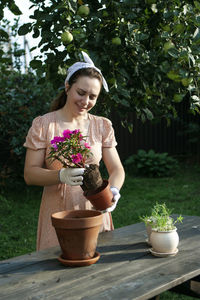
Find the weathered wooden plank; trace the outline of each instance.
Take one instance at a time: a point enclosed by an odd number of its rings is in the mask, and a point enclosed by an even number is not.
[[[60,247],[52,247],[54,248],[49,248],[49,249],[37,252],[33,252],[25,255],[20,256],[5,260],[1,261],[0,262],[0,275],[5,273],[9,273],[16,270],[25,268],[32,265],[37,264],[47,259],[47,258],[50,259],[54,258],[60,254]]]
[[[180,253],[175,257],[162,259],[153,257],[147,252],[148,247],[144,242],[144,237],[145,227],[141,224],[133,225],[115,231],[100,235],[98,251],[99,250],[101,254],[100,261],[96,264],[89,267],[79,268],[70,268],[60,265],[55,258],[58,254],[58,250],[51,249],[46,252],[47,258],[45,252],[34,254],[31,256],[25,256],[15,259],[10,260],[10,266],[6,266],[3,271],[0,283],[0,295],[2,300],[11,299],[40,299],[64,299],[67,293],[67,299],[84,299],[84,297],[90,297],[92,287],[95,287],[94,294],[98,294],[100,297],[104,290],[108,290],[108,295],[113,293],[112,286],[118,282],[119,286],[123,280],[131,285],[130,283],[149,274],[165,269],[173,258],[173,265],[178,267],[186,262],[190,264],[193,268],[193,273],[186,270],[186,274],[182,272],[178,279],[182,282],[185,281],[191,276],[195,276],[199,275],[200,266],[196,264],[194,269],[193,263],[199,260],[199,252],[195,250],[192,254],[192,258],[187,254],[192,252],[194,244],[200,250],[199,239],[194,238],[200,234],[199,228],[200,218],[194,218],[193,222],[191,217],[187,217],[184,224],[180,229],[181,242],[180,243]],[[155,281],[154,284],[160,285],[160,289],[155,290],[151,288],[147,299],[156,295],[163,288],[160,283]],[[163,277],[169,281],[172,279],[163,273]],[[173,280],[172,280],[172,286],[181,283]],[[170,288],[165,284],[163,290]],[[104,275],[107,274],[112,274],[111,278]],[[133,290],[129,286],[131,297]],[[122,285],[119,290],[124,291]],[[126,298],[130,300],[135,298]],[[187,229],[184,232],[183,228]],[[12,262],[15,264],[13,267]]]
[[[187,279],[187,277],[194,276],[199,272],[200,265],[196,266],[196,262],[194,263],[186,262],[185,260],[181,260],[179,265],[169,262],[169,260],[164,269],[160,267],[149,269],[145,272],[138,272],[137,267],[136,270],[137,274],[134,274],[134,268],[131,269],[133,274],[128,277],[128,275],[123,277],[123,273],[117,280],[115,274],[111,273],[110,278],[111,283],[106,285],[106,280],[108,280],[109,275],[102,284],[103,288],[98,290],[94,283],[87,288],[91,291],[82,297],[77,298],[80,290],[76,290],[76,294],[71,299],[75,300],[76,298],[79,299],[89,300],[94,299],[94,295],[98,300],[109,299],[132,299],[143,300],[148,299],[169,289],[169,288],[181,283]],[[63,295],[60,288],[59,293],[60,294],[56,294],[56,299],[62,299]],[[198,251],[198,255],[200,254]]]
[[[62,286],[64,282],[64,293],[68,292],[69,297],[70,286],[72,290],[80,287],[80,282],[77,281],[80,279],[81,282],[84,282],[83,286],[90,286],[91,281],[91,277],[96,278],[98,282],[100,276],[103,276],[103,280],[105,280],[104,275],[105,272],[112,272],[113,279],[117,276],[121,277],[123,272],[127,272],[130,268],[130,273],[135,272],[138,274],[144,272],[149,272],[150,269],[157,267],[159,268],[164,264],[168,265],[172,258],[164,259],[152,258],[150,254],[147,254],[148,258],[149,269],[147,267],[146,257],[141,260],[136,260],[135,262],[133,258],[131,261],[132,255],[131,250],[130,253],[125,255],[126,256],[125,260],[129,259],[129,263],[130,262],[134,263],[134,269],[130,264],[126,264],[122,270],[120,265],[119,269],[116,265],[116,268],[104,268],[101,273],[97,266],[99,264],[86,268],[79,268],[79,271],[83,271],[88,270],[87,274],[84,274],[84,281],[82,276],[78,279],[72,276],[69,280],[69,276],[67,276],[66,272],[62,272],[62,275],[58,277],[55,276],[55,271],[52,279],[51,277],[51,281],[47,282],[44,279],[44,275],[43,273],[36,277],[32,283],[30,279],[28,283],[30,286],[26,287],[26,280],[23,280],[20,288],[20,284],[15,288],[11,287],[13,293],[4,299],[9,299],[9,296],[17,294],[18,289],[22,291],[25,286],[29,295],[31,291],[31,284],[35,286],[37,282],[41,284],[35,289],[34,293],[37,293],[37,289],[40,290],[46,282],[47,289],[50,285],[54,291],[57,288],[62,291]],[[107,266],[109,263],[109,261],[113,257],[114,257],[115,264],[123,259],[119,259],[120,254],[124,260],[124,255],[123,251],[120,253],[118,253],[118,260],[116,258],[116,253],[110,253],[110,259],[107,261],[101,261]],[[73,269],[67,268],[70,273],[74,272],[77,273],[77,269]],[[185,261],[185,257],[182,257],[182,260]],[[110,285],[110,281],[108,279],[108,285]],[[145,264],[146,269],[147,270],[143,269]],[[58,299],[58,295],[54,295]],[[175,261],[175,256],[172,260]],[[96,271],[95,269],[91,267],[96,267]],[[46,275],[47,279],[48,279],[48,274]],[[60,287],[59,281],[62,285]],[[92,281],[92,287],[94,284]],[[62,295],[60,299],[64,296]],[[107,258],[107,255],[104,257]],[[54,269],[54,266],[51,267]],[[99,282],[96,283],[99,285]],[[92,271],[90,274],[90,270]],[[7,292],[8,296],[8,289]],[[199,257],[199,251],[198,254]]]
[[[114,270],[107,270],[107,272],[103,272],[94,274],[94,273],[89,276],[83,277],[79,280],[72,280],[68,278],[60,280],[57,284],[44,286],[40,285],[33,295],[31,291],[27,289],[25,294],[21,293],[21,289],[18,289],[19,291],[16,296],[20,296],[14,299],[22,299],[19,297],[25,297],[29,294],[29,299],[34,299],[34,297],[44,297],[44,299],[57,299],[57,300],[66,298],[71,300],[86,299],[142,299],[147,299],[169,288],[169,280],[171,281],[170,286],[180,284],[183,280],[187,280],[187,276],[196,276],[194,269],[194,263],[186,261],[183,257],[179,256],[179,268],[173,263],[171,258],[164,259],[152,258],[156,263],[160,260],[165,261],[165,268],[160,269],[160,264],[158,263],[152,266],[152,261],[149,254],[149,257],[143,258],[143,263],[140,263],[140,260],[129,262],[122,270],[119,268],[115,268],[115,272],[111,272]],[[149,269],[142,268],[144,262],[146,266],[146,260],[149,264]],[[1,299],[13,299],[9,296],[14,296],[16,291],[13,291],[13,294]],[[180,275],[183,271],[188,275]],[[189,262],[190,269],[187,268]],[[198,269],[195,262],[195,268]],[[159,288],[153,288],[154,285]],[[123,298],[125,294],[127,298]]]

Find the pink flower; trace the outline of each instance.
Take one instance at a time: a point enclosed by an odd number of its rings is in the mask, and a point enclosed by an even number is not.
[[[63,142],[63,137],[55,136],[53,140],[51,140],[51,144],[56,144],[62,142]]]
[[[76,134],[80,133],[80,129],[75,129],[72,133],[72,134]]]
[[[91,148],[87,142],[84,143],[85,148],[91,149],[89,148]]]
[[[76,153],[78,154],[72,155],[72,162],[76,164],[79,164],[77,163],[81,162],[82,158],[83,158],[81,154],[80,153]]]
[[[53,144],[52,146],[54,149],[55,152],[56,150],[57,152],[58,148],[57,144]]]
[[[69,139],[70,139],[72,134],[73,134],[73,132],[67,129],[68,130],[64,130],[63,133],[63,137]]]

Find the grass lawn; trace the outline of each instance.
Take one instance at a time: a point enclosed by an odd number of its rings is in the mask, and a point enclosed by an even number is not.
[[[151,208],[156,202],[161,203],[165,202],[168,207],[173,209],[173,213],[189,215],[196,215],[200,216],[200,187],[199,183],[200,173],[200,166],[195,166],[183,165],[179,171],[175,176],[167,178],[141,178],[128,175],[126,177],[125,183],[121,191],[121,198],[116,210],[113,213],[113,221],[116,228],[138,222],[140,216],[150,213]],[[0,261],[12,257],[35,251],[37,225],[37,221],[42,191],[42,188],[25,186],[23,189],[16,191],[10,191],[0,196]],[[183,300],[196,299],[191,297],[177,295],[169,292],[161,294],[160,300]]]
[[[23,189],[16,191],[11,191],[6,193],[6,195],[0,195],[0,260],[24,254],[35,251],[36,238],[37,226],[37,222],[41,197],[42,189],[37,187],[26,187],[26,185]]]
[[[121,190],[121,194],[122,196],[116,209],[113,213],[113,217],[115,228],[138,222],[140,216],[149,214],[152,206],[157,202],[161,203],[165,202],[167,206],[171,209],[173,213],[189,215],[196,215],[200,216],[200,207],[199,203],[200,199],[200,187],[199,183],[200,175],[200,166],[192,166],[184,165],[175,176],[167,178],[143,178],[126,176],[125,184]]]

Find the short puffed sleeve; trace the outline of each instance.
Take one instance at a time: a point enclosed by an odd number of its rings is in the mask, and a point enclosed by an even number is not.
[[[117,144],[115,137],[114,130],[111,121],[108,119],[103,117],[102,119],[103,123],[102,129],[103,127],[102,138],[102,147],[115,147]]]
[[[34,119],[26,137],[26,140],[23,146],[34,150],[43,149],[47,147],[46,134],[46,130],[43,118],[40,116]]]

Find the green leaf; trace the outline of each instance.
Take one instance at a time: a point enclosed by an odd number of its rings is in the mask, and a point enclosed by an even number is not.
[[[170,67],[170,65],[168,61],[166,59],[165,62],[164,60],[160,66],[161,71],[165,73],[169,71]]]
[[[2,29],[0,29],[0,37],[2,40],[2,37],[6,39],[10,38],[9,37],[8,33]]]
[[[181,80],[180,75],[176,72],[172,70],[167,73],[168,78],[176,82],[179,82]]]
[[[128,79],[130,78],[130,76],[126,71],[124,68],[121,68],[117,71],[119,71],[119,73]]]
[[[37,50],[37,46],[35,46],[31,48],[30,51],[31,52],[35,50],[36,48]]]
[[[32,34],[33,38],[38,38],[40,34],[40,30],[39,32],[38,28],[34,28],[33,32],[34,30],[34,32],[33,36]]]
[[[180,34],[184,31],[185,27],[183,24],[178,24],[174,26],[173,33],[178,34]]]
[[[129,124],[128,127],[129,132],[132,133],[133,131],[133,124]]]
[[[182,101],[184,96],[186,95],[183,94],[174,94],[173,98],[174,102],[177,102],[178,103]]]
[[[143,109],[144,113],[145,112],[148,119],[151,120],[154,118],[153,113],[147,108]]]
[[[194,4],[197,9],[200,10],[200,5],[199,1],[194,1]]]
[[[130,92],[129,91],[122,88],[120,88],[119,91],[121,95],[127,98],[130,98]]]
[[[200,43],[200,32],[199,28],[197,28],[194,33],[193,35],[193,39],[195,43]]]
[[[128,30],[131,35],[135,29],[139,29],[139,24],[128,24],[127,27],[128,25]]]
[[[139,41],[145,40],[149,38],[149,34],[143,33],[137,33],[136,36],[136,40]]]
[[[16,4],[14,2],[10,5],[8,5],[9,8],[11,12],[15,15],[21,15],[22,13]]]
[[[30,62],[30,66],[34,69],[37,69],[41,67],[42,65],[42,61],[38,60],[33,60]]]
[[[43,30],[41,33],[42,38],[50,40],[52,36],[52,32],[51,32],[47,30]]]
[[[30,32],[31,32],[32,28],[32,23],[28,23],[24,24],[19,28],[18,33],[20,36],[25,35]]]
[[[168,50],[168,54],[175,58],[178,58],[179,57],[179,53],[177,49],[173,48],[172,48]]]
[[[130,103],[126,100],[122,98],[120,102],[122,102],[120,103],[124,105],[122,106],[129,107],[130,107]]]
[[[188,55],[189,58],[192,62],[195,67],[196,62],[195,58],[190,52]]]

